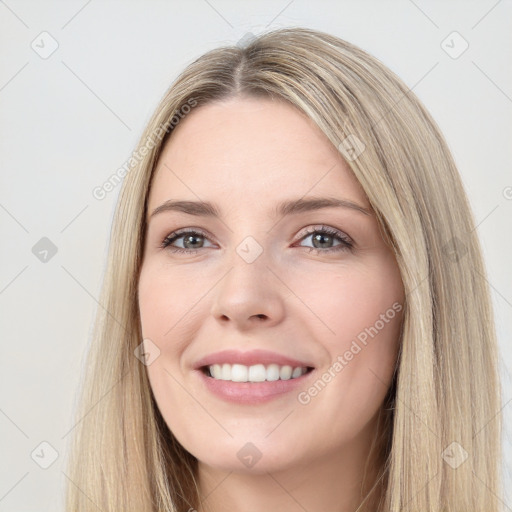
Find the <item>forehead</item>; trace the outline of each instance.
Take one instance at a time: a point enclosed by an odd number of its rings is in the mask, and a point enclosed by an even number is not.
[[[289,197],[301,197],[310,193],[316,195],[337,195],[367,205],[364,192],[341,155],[316,125],[296,108],[282,100],[262,98],[236,98],[204,105],[193,110],[177,126],[160,155],[150,193],[148,211],[169,199],[211,200],[220,203],[236,204],[241,207],[247,202],[270,203]]]

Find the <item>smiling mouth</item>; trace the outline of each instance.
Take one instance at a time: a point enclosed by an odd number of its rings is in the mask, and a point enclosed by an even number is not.
[[[249,366],[238,364],[231,364],[226,363],[222,364],[215,364],[201,367],[201,371],[208,377],[218,380],[222,380],[234,382],[244,382],[255,383],[268,381],[287,380],[293,380],[313,371],[314,367],[304,366],[293,367],[288,365],[267,364],[269,365],[258,364]]]

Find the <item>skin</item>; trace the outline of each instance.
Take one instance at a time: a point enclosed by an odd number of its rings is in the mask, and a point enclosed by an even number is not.
[[[306,115],[281,100],[239,97],[198,107],[181,121],[161,153],[150,191],[147,212],[148,221],[138,294],[143,337],[151,340],[160,349],[160,356],[146,368],[157,405],[170,429],[182,445],[197,458],[200,489],[205,498],[198,511],[234,511],[255,512],[265,510],[324,512],[356,510],[361,501],[361,484],[378,414],[391,381],[397,357],[403,312],[397,312],[359,351],[308,404],[299,403],[296,391],[259,405],[228,403],[208,392],[192,367],[202,356],[225,349],[266,349],[314,363],[316,376],[309,386],[343,356],[360,333],[372,325],[396,303],[403,305],[404,292],[394,254],[383,240],[373,211],[368,216],[354,209],[333,207],[274,218],[270,212],[281,200],[315,197],[341,197],[371,210],[362,188],[337,150]],[[176,211],[161,212],[148,220],[154,209],[169,199],[211,201],[222,211],[222,218],[199,217]],[[183,228],[199,228],[209,234],[186,245],[186,235],[173,242],[174,247],[190,249],[188,254],[173,253],[160,245],[173,231]],[[353,242],[353,248],[327,253],[325,247],[340,248],[340,240],[328,235],[323,246],[306,232],[324,226],[336,229]],[[254,262],[248,264],[235,250],[250,235],[264,250]],[[261,452],[261,458],[251,467],[246,467],[236,455],[249,441]]]

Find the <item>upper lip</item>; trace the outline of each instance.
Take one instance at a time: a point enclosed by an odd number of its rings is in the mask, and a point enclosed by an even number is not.
[[[278,353],[266,350],[258,349],[248,351],[232,350],[233,349],[216,352],[208,355],[202,358],[195,363],[194,368],[198,369],[215,364],[239,364],[247,366],[262,364],[266,365],[271,364],[276,364],[281,366],[288,365],[294,367],[307,367],[314,368],[311,363],[292,358]]]

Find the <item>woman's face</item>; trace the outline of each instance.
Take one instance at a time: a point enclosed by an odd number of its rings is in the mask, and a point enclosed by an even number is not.
[[[264,472],[346,455],[357,446],[366,446],[375,426],[375,419],[390,384],[397,355],[404,296],[400,276],[392,251],[386,246],[364,192],[337,150],[311,121],[293,107],[279,100],[239,98],[198,107],[181,120],[160,156],[148,201],[146,241],[139,285],[139,303],[143,338],[149,355],[147,370],[154,396],[165,421],[179,442],[203,464],[227,470]],[[321,199],[340,202],[326,208]],[[168,202],[187,202],[172,208]]]

